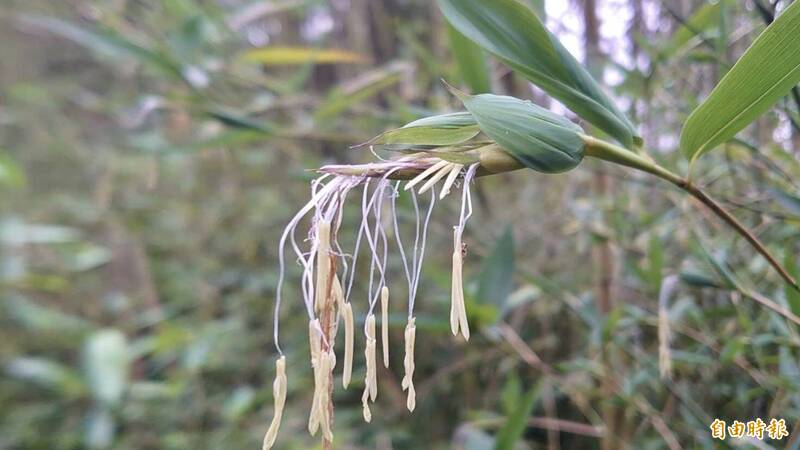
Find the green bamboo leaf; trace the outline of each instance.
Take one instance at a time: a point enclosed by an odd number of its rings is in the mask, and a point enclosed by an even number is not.
[[[42,29],[78,44],[104,57],[115,60],[130,59],[152,66],[174,76],[183,78],[180,68],[172,61],[160,53],[130,40],[109,29],[90,30],[56,18],[37,15],[21,15],[16,19],[25,25]]]
[[[353,106],[365,101],[391,86],[399,82],[404,71],[408,70],[408,66],[402,63],[391,63],[385,66],[370,71],[333,89],[325,101],[321,103],[314,116],[315,121],[319,123],[332,118]]]
[[[662,58],[666,59],[683,49],[696,38],[702,38],[705,33],[714,27],[719,25],[720,20],[721,5],[730,3],[734,0],[722,0],[715,3],[707,3],[701,6],[676,30],[672,36],[661,48],[659,54]]]
[[[500,430],[496,438],[496,444],[495,449],[500,450],[513,450],[518,441],[522,438],[526,426],[527,420],[531,414],[538,398],[542,383],[541,382],[534,386],[519,399],[514,410],[508,417],[506,422]]]
[[[527,167],[544,173],[556,173],[570,170],[580,163],[584,155],[585,145],[581,137],[582,129],[562,116],[557,115],[530,102],[511,97],[486,94],[472,96],[456,93],[479,124],[481,131]]]
[[[755,41],[714,89],[705,101],[689,115],[681,135],[681,148],[687,158],[693,161],[701,155],[731,138],[766,111],[800,81],[800,2],[795,2],[788,7]]]
[[[787,284],[785,287],[785,296],[790,309],[795,314],[800,315],[800,293]],[[800,269],[795,260],[796,256],[791,252],[787,252],[785,256],[785,266],[787,271],[797,280],[800,275]]]
[[[458,67],[458,71],[463,81],[470,89],[474,93],[487,93],[491,90],[489,74],[488,68],[483,50],[468,39],[452,26],[448,24],[447,29],[450,46],[451,51]]]
[[[478,293],[477,298],[479,302],[492,304],[504,310],[513,286],[514,262],[514,241],[511,227],[507,226],[504,232],[497,240],[491,254],[484,260],[478,281]]]
[[[394,150],[401,150],[405,147],[416,146],[446,146],[459,144],[468,141],[477,135],[480,130],[475,120],[469,112],[457,112],[428,117],[411,122],[400,128],[385,132],[373,139],[362,145],[392,145]]]
[[[248,50],[242,53],[239,57],[244,61],[270,65],[336,64],[361,64],[366,63],[370,60],[367,56],[357,53],[339,49],[328,49],[301,47],[288,47],[272,46]]]
[[[460,32],[564,104],[578,115],[607,133],[629,148],[639,145],[641,141],[630,121],[617,108],[592,77],[545,27],[533,11],[516,0],[439,0],[439,6],[447,20]]]

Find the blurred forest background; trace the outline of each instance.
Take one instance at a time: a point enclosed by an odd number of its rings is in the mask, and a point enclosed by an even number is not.
[[[566,112],[523,79],[471,47],[445,24],[434,2],[426,0],[4,0],[0,20],[0,449],[256,449],[272,416],[272,314],[280,233],[294,212],[307,201],[311,169],[326,163],[364,162],[375,158],[367,151],[347,148],[423,115],[460,108],[440,79],[469,90],[511,94]],[[354,388],[334,391],[336,449],[713,448],[731,443],[711,440],[709,426],[714,419],[786,418],[790,438],[750,442],[764,448],[800,447],[800,334],[797,326],[757,303],[767,298],[800,315],[800,299],[740,237],[698,205],[661,181],[590,160],[577,169],[559,177],[523,171],[478,180],[476,212],[466,232],[465,287],[473,337],[467,345],[448,331],[451,230],[459,203],[450,198],[434,214],[417,306],[417,410],[408,415],[400,386],[404,316],[398,307],[391,334],[397,345],[390,370],[379,368],[380,395],[369,426],[361,418],[362,357],[357,351]],[[682,122],[786,1],[620,0],[524,0],[537,10],[570,50],[611,87],[618,102],[640,125],[649,151],[664,165],[685,174],[688,166],[676,149]],[[800,96],[796,90],[760,121],[698,165],[695,177],[759,235],[796,275],[800,241]],[[307,358],[307,318],[296,291],[298,271],[293,268],[282,316],[282,340],[288,355],[289,395],[277,449],[308,449],[321,445],[305,431],[313,384]],[[658,312],[668,319],[671,340],[659,339]],[[414,213],[406,197],[398,205],[401,215]],[[403,272],[393,259],[390,278]]]

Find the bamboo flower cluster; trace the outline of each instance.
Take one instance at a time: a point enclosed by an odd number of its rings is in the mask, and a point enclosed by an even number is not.
[[[285,251],[288,243],[302,270],[300,289],[309,321],[309,342],[310,362],[314,377],[314,390],[308,421],[308,429],[312,436],[319,432],[326,441],[332,441],[332,406],[333,374],[337,366],[335,347],[340,322],[344,328],[342,385],[346,390],[352,377],[355,336],[354,309],[351,301],[358,257],[364,240],[369,256],[368,301],[364,308],[364,352],[366,372],[362,400],[364,421],[370,422],[372,418],[370,403],[376,401],[378,392],[377,361],[377,304],[380,299],[381,350],[384,367],[389,367],[390,311],[397,300],[390,302],[389,277],[387,266],[390,243],[389,236],[393,233],[401,259],[407,287],[407,322],[404,333],[404,374],[401,385],[407,393],[407,408],[412,412],[416,406],[416,393],[413,382],[416,323],[414,308],[432,211],[437,201],[446,197],[459,182],[462,188],[459,221],[454,227],[451,320],[453,334],[470,338],[464,301],[462,272],[463,256],[462,233],[472,211],[470,185],[481,165],[480,159],[468,164],[452,162],[432,156],[415,156],[359,166],[327,166],[319,170],[324,173],[311,183],[311,199],[291,220],[281,237],[279,253],[280,271],[276,295],[274,322],[274,340],[279,357],[276,363],[276,377],[273,388],[275,401],[274,416],[264,440],[263,449],[272,448],[275,443],[287,394],[286,359],[279,343],[279,318],[286,264]],[[352,253],[345,253],[338,242],[343,220],[343,208],[348,194],[356,188],[362,188],[361,203],[362,214]],[[409,192],[415,212],[414,243],[409,253],[403,245],[396,205],[403,181],[394,178],[409,179],[403,190]],[[306,241],[310,248],[302,249],[295,232],[305,217],[311,215]],[[430,191],[427,209],[423,211],[418,196]],[[435,184],[444,179],[442,189],[437,197]]]

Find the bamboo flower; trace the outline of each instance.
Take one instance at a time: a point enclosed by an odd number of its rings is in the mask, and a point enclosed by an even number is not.
[[[266,450],[271,449],[275,442],[281,421],[287,393],[287,379],[285,371],[286,360],[284,355],[276,360],[276,375],[273,384],[274,410],[274,415],[271,423],[265,435],[263,442],[262,450]]]
[[[407,406],[408,410],[413,412],[416,404],[416,395],[413,383],[413,373],[415,368],[414,357],[415,337],[416,331],[415,322],[415,318],[410,317],[406,326],[404,335],[405,339],[404,376],[401,382],[401,386],[403,390],[407,390]]]
[[[464,300],[462,268],[463,262],[461,234],[460,229],[454,230],[454,249],[452,257],[452,275],[451,298],[450,324],[453,335],[457,335],[460,331],[466,340],[469,340],[470,334],[466,313]]]
[[[383,362],[385,367],[389,368],[389,322],[388,312],[389,304],[389,287],[383,286],[381,290],[381,303],[382,319],[381,323],[382,339],[382,346]]]
[[[345,339],[344,362],[342,382],[345,389],[347,388],[350,382],[352,374],[354,338],[354,320],[351,302],[347,302],[341,307],[345,329]]]
[[[368,314],[366,324],[366,346],[365,350],[366,368],[365,388],[362,396],[363,412],[365,422],[371,422],[371,413],[368,403],[370,400],[374,402],[377,396],[376,361],[376,345],[375,330],[376,332],[375,317],[373,314]]]

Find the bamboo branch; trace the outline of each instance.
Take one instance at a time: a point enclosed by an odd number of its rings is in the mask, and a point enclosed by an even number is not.
[[[764,245],[752,232],[708,194],[685,178],[671,172],[648,159],[643,158],[619,146],[588,136],[583,136],[586,147],[586,155],[640,170],[652,174],[669,182],[691,195],[711,210],[714,214],[725,222],[749,243],[758,253],[762,255],[784,280],[800,292],[800,286],[796,281],[767,249]]]

